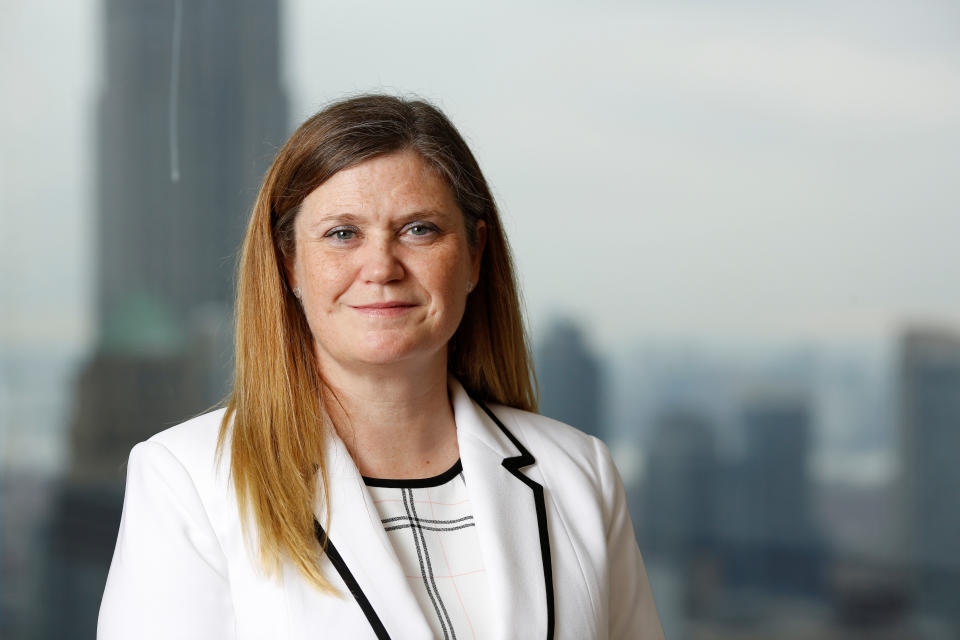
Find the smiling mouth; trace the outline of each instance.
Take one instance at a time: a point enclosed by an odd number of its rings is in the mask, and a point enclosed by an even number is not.
[[[400,302],[385,302],[383,303],[374,303],[366,305],[351,305],[351,308],[364,315],[380,317],[388,317],[400,315],[414,308],[416,305],[412,303]]]

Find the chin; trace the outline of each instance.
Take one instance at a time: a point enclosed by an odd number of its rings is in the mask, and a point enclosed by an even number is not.
[[[352,355],[357,362],[373,365],[387,365],[399,362],[415,357],[418,350],[411,345],[393,340],[367,340],[356,349]]]
[[[355,353],[355,357],[359,361],[369,365],[389,365],[429,358],[443,352],[443,345],[426,345],[419,341],[399,340],[395,337],[384,336],[366,340]]]

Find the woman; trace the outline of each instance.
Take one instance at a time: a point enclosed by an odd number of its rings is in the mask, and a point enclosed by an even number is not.
[[[136,446],[130,454],[123,518],[100,613],[99,638],[657,638],[662,635],[617,471],[602,442],[536,413],[532,374],[508,246],[489,187],[465,142],[444,115],[427,103],[371,94],[333,104],[305,122],[282,148],[264,180],[245,238],[238,280],[235,386],[226,408],[173,427]]]

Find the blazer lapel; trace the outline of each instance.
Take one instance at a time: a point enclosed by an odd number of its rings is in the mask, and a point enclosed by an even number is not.
[[[326,530],[332,547],[325,556],[351,593],[343,595],[355,599],[376,638],[432,638],[432,633],[402,570],[401,566],[380,520],[379,513],[346,447],[335,433],[328,432],[325,452],[328,469],[328,493],[330,501],[331,522],[326,524],[324,507],[319,500],[315,510],[319,536]]]
[[[491,602],[498,621],[498,638],[552,639],[554,634],[554,591],[551,556],[543,487],[529,476],[536,476],[536,460],[503,424],[496,415],[486,407],[473,402],[459,383],[451,377],[449,383],[457,427],[461,461],[468,494],[473,508],[478,537],[490,587]]]
[[[449,385],[457,429],[460,457],[490,590],[492,614],[497,619],[497,638],[554,638],[554,585],[543,487],[537,481],[536,460],[490,409],[472,401],[460,384],[451,376]],[[335,584],[342,581],[357,606],[355,619],[365,620],[372,638],[432,638],[432,633],[380,521],[376,507],[343,442],[331,431],[327,437],[325,453],[328,469],[328,492],[333,522],[326,523],[324,505],[318,501],[315,511],[320,537],[328,531],[332,545],[323,559]],[[298,607],[308,621],[320,613],[317,600],[304,594]],[[322,615],[315,622],[323,627]]]

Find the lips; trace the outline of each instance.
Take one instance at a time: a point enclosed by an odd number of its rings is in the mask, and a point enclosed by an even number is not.
[[[362,305],[350,305],[352,309],[367,316],[388,317],[400,315],[408,311],[416,306],[415,303],[395,301],[393,302],[379,302]]]
[[[357,309],[378,309],[402,307],[410,307],[415,305],[413,303],[396,301],[394,302],[386,302],[372,303],[364,305],[350,305]]]

